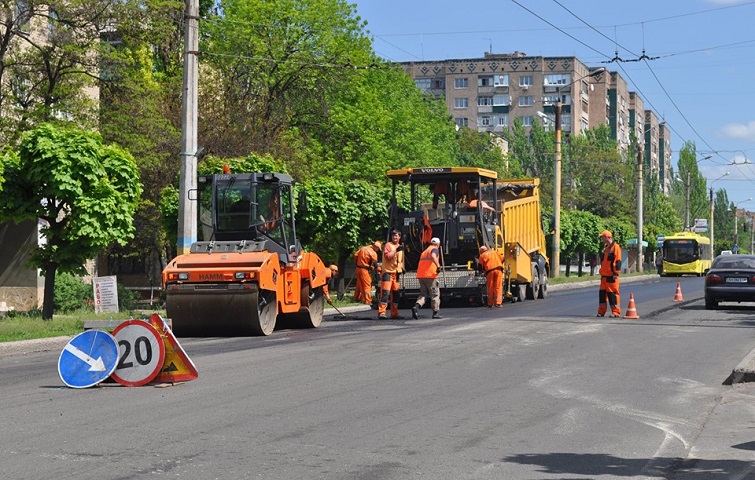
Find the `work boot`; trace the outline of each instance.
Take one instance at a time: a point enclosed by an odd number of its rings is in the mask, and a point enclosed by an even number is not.
[[[418,313],[419,305],[415,304],[412,308],[411,310],[412,312],[412,316],[415,320],[419,318],[418,315]]]
[[[404,318],[403,316],[399,315],[394,315],[396,316],[391,316],[391,319],[398,320],[403,320]]]
[[[599,313],[595,316],[600,317],[604,317],[604,314]]]
[[[439,313],[438,311],[434,311],[432,315],[432,318],[435,319],[441,319],[443,318]]]
[[[378,317],[378,319],[383,320],[383,319],[387,319],[387,316],[384,314],[379,314]]]

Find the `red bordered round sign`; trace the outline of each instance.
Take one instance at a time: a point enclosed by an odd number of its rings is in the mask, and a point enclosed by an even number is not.
[[[133,319],[122,323],[115,328],[112,334],[115,338],[119,347],[119,359],[115,370],[111,376],[117,382],[126,386],[139,386],[147,384],[155,378],[162,368],[165,357],[165,346],[158,330],[147,322],[142,320]]]

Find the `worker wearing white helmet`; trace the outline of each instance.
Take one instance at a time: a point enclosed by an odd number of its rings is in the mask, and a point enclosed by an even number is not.
[[[438,273],[441,267],[440,258],[440,238],[434,237],[430,240],[430,244],[421,254],[419,260],[416,275],[420,288],[420,293],[415,304],[412,308],[412,315],[415,320],[419,318],[418,312],[425,303],[426,299],[429,299],[433,314],[432,318],[437,319],[442,318],[439,313],[440,303],[440,290],[438,277]]]

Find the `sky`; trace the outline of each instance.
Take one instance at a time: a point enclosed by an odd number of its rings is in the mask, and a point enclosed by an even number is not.
[[[351,0],[370,34],[374,49],[380,57],[394,62],[472,58],[481,58],[485,52],[502,53],[522,52],[535,56],[575,56],[590,67],[604,67],[622,74],[630,90],[640,93],[646,109],[651,109],[671,129],[672,167],[677,171],[678,152],[687,140],[695,143],[700,171],[715,190],[725,189],[730,202],[755,213],[755,87],[755,28],[755,0],[634,0],[630,3],[611,0],[499,0],[483,2],[460,0]]]

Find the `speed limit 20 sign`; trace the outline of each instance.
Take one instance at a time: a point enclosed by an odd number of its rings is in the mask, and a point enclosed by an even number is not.
[[[147,384],[155,378],[162,368],[165,357],[165,346],[160,334],[155,327],[145,321],[133,319],[122,323],[113,330],[112,334],[117,342],[119,349],[118,363],[115,370],[111,375],[114,380],[125,386],[139,386]]]

